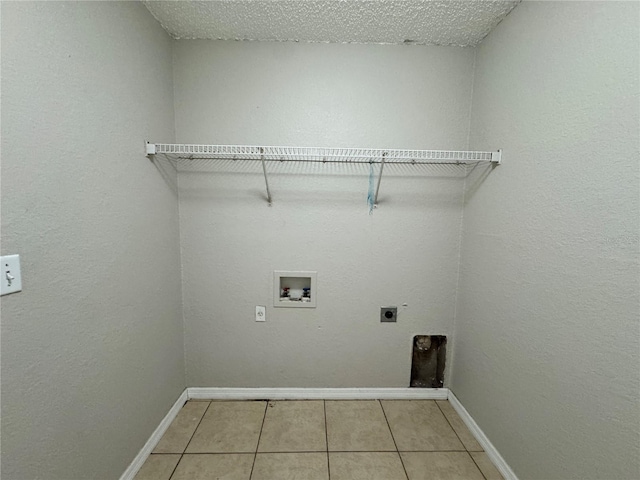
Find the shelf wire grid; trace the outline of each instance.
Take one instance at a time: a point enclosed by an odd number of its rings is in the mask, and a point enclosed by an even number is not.
[[[193,160],[197,159],[228,160],[256,160],[290,162],[359,163],[415,164],[413,165],[430,164],[461,165],[484,163],[497,163],[494,156],[498,152],[484,151],[413,150],[400,149],[338,148],[312,147],[254,146],[180,144],[155,144],[155,153],[162,154],[178,159]]]

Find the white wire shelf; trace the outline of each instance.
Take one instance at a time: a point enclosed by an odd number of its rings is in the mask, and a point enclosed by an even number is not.
[[[380,164],[373,205],[377,207],[378,194],[385,164],[408,165],[460,165],[464,167],[468,165],[489,164],[497,165],[501,163],[501,151],[463,151],[351,148],[260,146],[181,144],[162,144],[146,143],[146,156],[161,154],[177,160],[200,160],[198,159],[260,161],[262,164],[269,206],[272,202],[267,173],[266,162],[272,161],[287,162],[355,163]]]
[[[374,163],[412,164],[416,165],[427,164],[464,165],[482,163],[492,163],[499,164],[501,160],[501,151],[463,151],[429,150],[381,149],[349,148],[301,147],[266,146],[214,145],[184,144],[157,144],[147,143],[147,155],[163,154],[179,159],[260,160],[271,161],[286,161],[336,163]]]

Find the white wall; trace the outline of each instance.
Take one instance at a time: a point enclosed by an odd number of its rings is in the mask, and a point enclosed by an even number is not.
[[[639,81],[639,5],[635,2],[524,2],[516,8],[484,41],[477,51],[470,147],[480,149],[497,145],[504,149],[504,164],[489,174],[469,179],[465,207],[460,289],[455,331],[456,347],[452,389],[521,479],[638,479],[639,470],[640,389],[639,334]]]
[[[2,477],[12,480],[118,478],[182,391],[184,382],[176,180],[164,166],[157,167],[144,157],[143,139],[158,138],[174,139],[173,125],[171,40],[139,2],[2,2],[2,254],[21,254],[24,291],[2,298]]]
[[[229,163],[215,169],[198,162],[179,175],[187,382],[190,386],[302,387],[409,386],[412,335],[452,333],[456,289],[463,183],[450,168],[418,170],[418,177],[411,168],[386,168],[381,190],[380,206],[371,217],[367,211],[368,166],[283,164],[270,166],[274,206],[266,207],[261,166]],[[467,148],[473,50],[441,47],[193,41],[177,41],[174,52],[176,135],[180,143],[199,143],[400,148]],[[318,298],[317,309],[274,309],[272,301],[273,270],[317,270]],[[398,324],[379,324],[379,310],[382,305],[400,306]],[[254,323],[254,305],[267,305],[267,323]]]

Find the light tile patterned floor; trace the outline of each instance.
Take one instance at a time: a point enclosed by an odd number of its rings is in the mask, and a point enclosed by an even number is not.
[[[448,401],[416,400],[391,400],[336,401],[311,400],[305,401],[189,401],[184,406],[137,475],[134,480],[198,480],[202,479],[253,480],[502,480],[501,476]]]

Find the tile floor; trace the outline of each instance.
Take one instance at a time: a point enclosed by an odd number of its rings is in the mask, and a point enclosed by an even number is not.
[[[302,401],[190,401],[186,403],[135,478],[139,480],[190,480],[213,479],[238,480],[465,480],[501,480],[501,476],[448,401],[416,400],[387,400],[337,401],[309,400]]]

